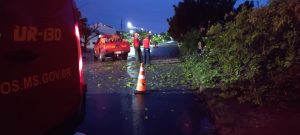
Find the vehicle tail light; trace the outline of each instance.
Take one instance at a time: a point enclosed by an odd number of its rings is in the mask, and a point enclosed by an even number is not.
[[[77,43],[78,49],[77,49],[78,51],[79,69],[80,85],[81,90],[83,90],[84,85],[83,72],[83,68],[82,55],[80,41],[80,37],[78,24],[76,22],[75,27],[75,32]],[[82,91],[81,91],[82,93],[84,92]]]

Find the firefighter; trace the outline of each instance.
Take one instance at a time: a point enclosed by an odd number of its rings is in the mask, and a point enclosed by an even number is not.
[[[144,53],[144,63],[146,64],[150,64],[150,37],[148,33],[144,39],[143,39]]]
[[[158,48],[158,42],[156,41],[154,41],[154,48]]]
[[[142,63],[142,56],[140,46],[140,42],[138,38],[138,33],[134,33],[133,46],[134,44],[135,51],[135,55],[136,61],[140,61],[138,62]]]

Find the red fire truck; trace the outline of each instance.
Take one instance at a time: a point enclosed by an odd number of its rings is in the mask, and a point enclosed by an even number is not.
[[[84,113],[86,86],[83,77],[83,64],[79,38],[79,30],[75,15],[76,7],[72,0],[13,0],[2,0],[0,6],[0,16],[6,17],[1,21],[0,30],[0,109],[0,134],[5,135],[28,135],[51,134],[68,134],[68,129],[63,127],[71,127]]]

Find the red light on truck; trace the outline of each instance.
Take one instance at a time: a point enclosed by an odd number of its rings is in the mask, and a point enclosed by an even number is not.
[[[81,51],[80,38],[79,28],[77,22],[75,25],[75,33],[77,41],[78,51],[78,55],[79,63],[78,61],[79,66],[79,70],[80,84],[81,89],[83,89],[84,82],[83,77],[83,68],[82,55]]]
[[[75,34],[78,40],[80,41],[80,37],[78,24],[75,24]],[[79,43],[79,45],[80,45],[80,44]]]

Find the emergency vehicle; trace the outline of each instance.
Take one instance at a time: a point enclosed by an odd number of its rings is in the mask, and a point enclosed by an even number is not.
[[[60,133],[62,125],[66,126],[68,123],[72,123],[84,114],[84,103],[86,90],[86,86],[83,79],[82,56],[80,46],[78,25],[75,16],[75,3],[71,0],[1,0],[0,5],[0,16],[2,17],[0,28],[0,134],[5,135],[28,135],[51,134],[67,134],[65,133]]]
[[[101,61],[105,61],[105,58],[108,57],[112,57],[114,60],[120,57],[124,60],[127,60],[128,54],[130,51],[130,43],[127,41],[121,38],[119,35],[115,34],[109,34],[105,35],[100,35],[98,40],[95,44],[94,49],[94,54],[95,58],[100,60]]]

